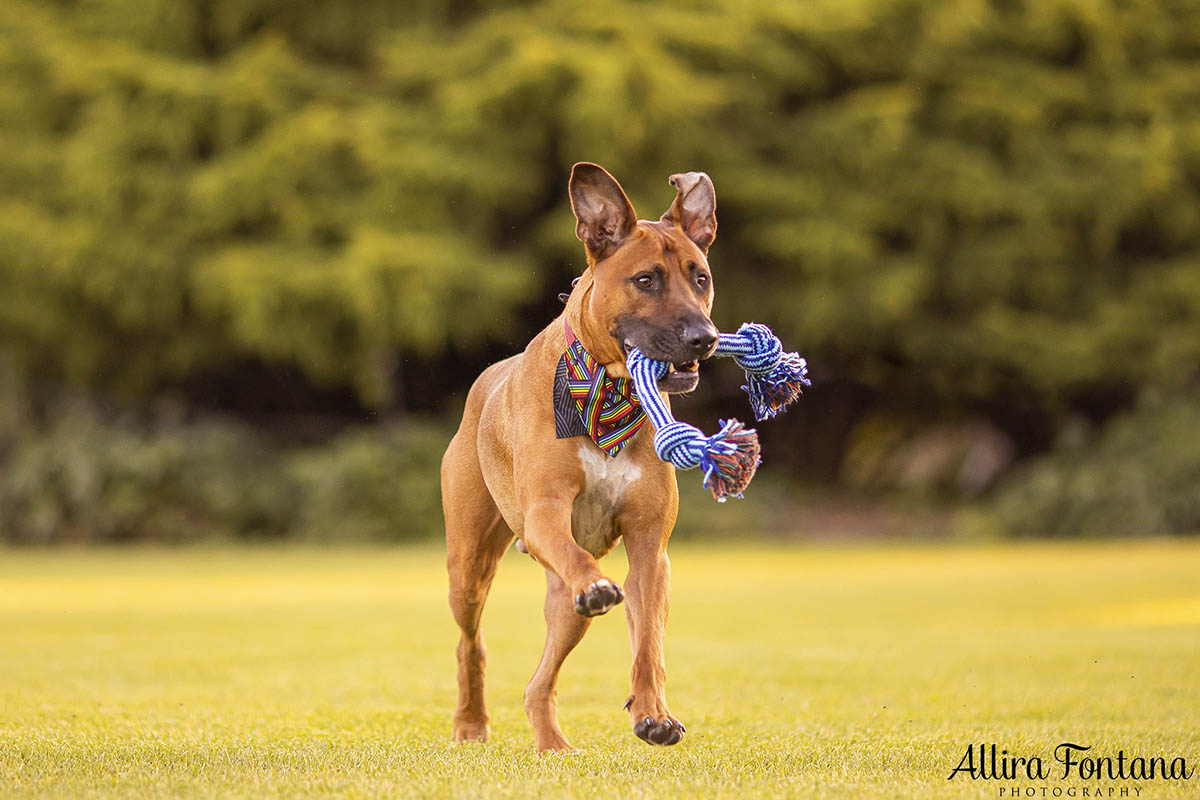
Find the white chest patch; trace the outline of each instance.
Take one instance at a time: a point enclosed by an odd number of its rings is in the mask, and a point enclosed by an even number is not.
[[[608,552],[615,543],[617,537],[613,527],[613,519],[627,489],[641,477],[641,469],[629,454],[629,448],[625,448],[615,457],[608,456],[589,443],[580,445],[578,453],[585,477],[585,486],[574,502],[572,518],[573,535],[576,542],[594,556],[598,557]]]

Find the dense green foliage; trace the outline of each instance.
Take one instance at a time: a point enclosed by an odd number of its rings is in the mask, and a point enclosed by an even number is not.
[[[1200,530],[1200,404],[1194,401],[1173,400],[1143,403],[1138,409],[1109,421],[1093,443],[1084,431],[1068,430],[1055,454],[1018,470],[1000,489],[995,506],[1007,528],[1024,535],[1086,536],[1100,530],[1129,535],[1192,534]]]
[[[406,102],[397,79],[375,77],[388,52],[369,48],[378,15],[349,3],[309,19],[287,7],[248,4],[97,2],[58,8],[17,3],[0,20],[0,121],[5,157],[0,168],[0,270],[7,290],[0,300],[0,329],[27,362],[81,380],[143,393],[195,371],[247,357],[295,364],[315,382],[353,384],[369,404],[387,402],[395,349],[434,352],[448,339],[466,344],[511,328],[516,303],[527,294],[531,270],[492,243],[487,233],[501,204],[481,153],[459,151],[457,160],[436,158],[428,148],[446,147],[417,103]]]
[[[564,189],[572,161],[600,161],[620,178],[643,216],[655,217],[669,204],[668,173],[703,168],[715,178],[721,228],[712,256],[719,290],[718,323],[765,320],[813,360],[818,381],[850,388],[853,404],[815,390],[812,408],[849,407],[840,421],[800,420],[821,430],[830,475],[865,414],[876,424],[900,412],[919,423],[983,415],[1016,441],[1021,455],[1046,448],[1072,413],[1100,419],[1130,404],[1143,386],[1174,392],[1197,381],[1200,336],[1200,4],[1186,0],[1128,4],[1105,0],[1011,0],[641,3],[607,0],[581,7],[558,0],[503,4],[425,0],[403,10],[383,0],[314,5],[206,0],[8,0],[0,26],[0,344],[28,373],[117,392],[142,404],[168,389],[190,395],[205,386],[209,403],[238,408],[263,371],[285,370],[316,391],[341,392],[344,409],[443,409],[487,360],[516,347],[547,321],[553,296],[582,265]],[[445,357],[457,369],[427,369]]]
[[[0,541],[23,544],[94,543],[149,541],[180,543],[203,539],[260,540],[285,537],[318,542],[396,541],[434,538],[442,531],[438,464],[449,433],[442,427],[411,420],[363,430],[351,428],[322,443],[308,446],[285,445],[234,419],[189,414],[177,404],[163,402],[139,417],[100,408],[86,396],[73,392],[41,407],[0,382]]]
[[[567,210],[563,179],[573,159],[600,160],[625,181],[643,215],[657,216],[670,200],[664,177],[677,169],[704,168],[717,184],[723,225],[715,254],[723,320],[766,318],[841,376],[880,390],[929,392],[956,403],[976,401],[1013,382],[1041,403],[1069,402],[1097,385],[1179,381],[1200,355],[1200,9],[1194,3],[956,2],[701,3],[687,8],[608,1],[578,14],[575,4],[547,1],[483,14],[469,4],[430,2],[404,14],[373,0],[313,7],[269,2],[16,2],[0,20],[0,277],[0,331],[28,361],[82,380],[148,390],[198,369],[245,357],[297,364],[313,381],[352,384],[369,405],[388,401],[396,354],[431,353],[537,327],[539,318],[516,323],[521,304],[557,285],[556,267],[581,260]]]

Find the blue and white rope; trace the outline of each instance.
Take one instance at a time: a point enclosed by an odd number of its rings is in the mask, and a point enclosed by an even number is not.
[[[713,459],[714,455],[730,455],[736,452],[738,446],[727,438],[730,434],[742,428],[737,420],[722,421],[722,430],[715,435],[707,436],[697,428],[685,422],[675,420],[662,397],[657,385],[658,380],[668,372],[668,364],[651,359],[636,348],[631,348],[626,362],[637,392],[639,403],[656,428],[654,447],[659,458],[683,470],[702,467],[704,474],[704,486],[708,486],[717,466]]]
[[[715,355],[731,356],[745,371],[760,374],[767,374],[778,364],[783,354],[782,344],[778,337],[765,325],[757,323],[744,323],[736,333],[720,333]]]
[[[626,362],[641,406],[656,428],[653,444],[658,457],[680,469],[702,468],[705,485],[721,503],[730,495],[739,497],[757,469],[760,457],[757,434],[735,419],[721,420],[722,428],[717,434],[706,436],[694,426],[674,419],[658,388],[658,381],[669,372],[669,364],[651,359],[635,347],[630,349]],[[809,386],[806,361],[793,352],[785,352],[780,341],[766,325],[746,322],[736,333],[719,335],[715,355],[731,356],[746,373],[748,384],[742,387],[747,392],[752,409],[760,421],[776,415],[799,396],[802,386]]]
[[[720,333],[714,355],[731,356],[746,373],[747,384],[743,386],[757,420],[763,421],[784,411],[800,394],[802,386],[812,386],[807,374],[807,361],[794,352],[785,352],[781,342],[768,326],[756,323],[744,323],[736,333]]]

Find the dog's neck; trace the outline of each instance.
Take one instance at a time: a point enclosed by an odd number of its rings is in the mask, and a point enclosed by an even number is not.
[[[570,293],[563,313],[563,317],[583,346],[597,361],[605,367],[607,373],[614,377],[630,377],[625,362],[625,354],[620,344],[608,329],[605,323],[597,319],[590,311],[591,300],[594,287],[593,266],[589,264]]]

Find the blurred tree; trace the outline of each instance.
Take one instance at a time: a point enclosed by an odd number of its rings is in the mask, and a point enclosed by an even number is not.
[[[768,320],[832,374],[868,391],[871,405],[982,412],[1019,438],[1031,414],[1054,419],[1071,409],[1105,416],[1147,383],[1173,389],[1196,377],[1200,343],[1200,6],[1194,2],[833,0],[805,3],[714,0],[687,6],[601,0],[586,11],[560,0],[487,7],[460,0],[425,0],[402,14],[383,0],[297,6],[280,2],[82,0],[40,4],[9,0],[0,28],[0,338],[30,368],[145,396],[200,371],[212,375],[249,361],[290,365],[319,385],[350,386],[368,407],[393,403],[397,360],[521,341],[545,320],[521,312],[532,299],[549,296],[582,262],[565,197],[565,174],[574,159],[599,160],[621,178],[643,216],[656,217],[670,200],[664,177],[677,169],[705,169],[717,182],[722,230],[712,256],[720,289],[719,321]],[[475,372],[437,375],[438,390],[461,389]]]
[[[397,350],[434,354],[449,340],[466,345],[511,329],[519,302],[528,296],[531,269],[490,233],[498,199],[486,185],[486,153],[458,152],[452,170],[436,168],[449,151],[419,104],[405,104],[367,62],[387,4],[350,4],[306,18],[281,4],[161,3],[147,11],[138,3],[100,2],[64,9],[17,3],[0,23],[0,129],[6,157],[0,167],[0,323],[4,340],[28,367],[62,374],[76,381],[148,394],[199,369],[216,370],[243,357],[294,364],[317,383],[353,385],[368,405],[388,405]]]

